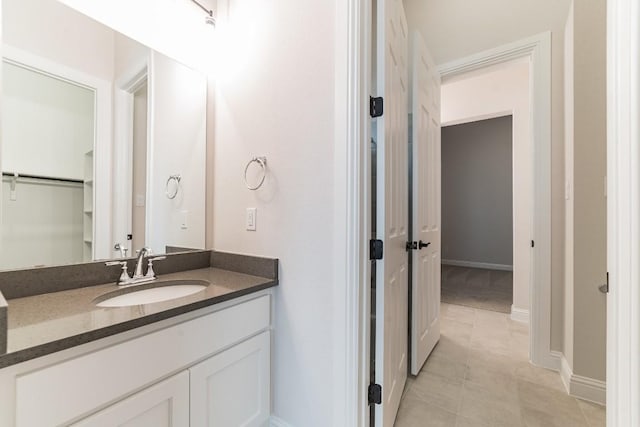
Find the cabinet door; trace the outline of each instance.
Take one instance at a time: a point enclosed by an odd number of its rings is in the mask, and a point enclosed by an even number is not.
[[[210,358],[190,369],[191,411],[191,427],[217,426],[221,427],[236,426],[261,426],[267,423],[270,413],[270,333],[267,331]]]
[[[111,427],[115,426],[124,427],[180,427],[189,425],[189,373],[185,371],[157,384],[141,391],[73,425],[77,427]]]

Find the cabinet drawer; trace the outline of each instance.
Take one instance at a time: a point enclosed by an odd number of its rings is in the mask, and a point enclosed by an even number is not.
[[[76,420],[164,377],[185,368],[202,359],[247,338],[270,326],[270,296],[263,296],[153,333],[17,377],[16,382],[16,427],[57,425]]]

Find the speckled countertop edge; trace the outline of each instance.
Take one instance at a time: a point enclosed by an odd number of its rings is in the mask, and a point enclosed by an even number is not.
[[[215,268],[206,268],[163,275],[159,280],[193,279],[206,280],[212,283],[203,292],[189,296],[153,304],[113,308],[97,308],[94,303],[95,298],[119,289],[115,284],[100,285],[29,297],[6,301],[0,294],[0,324],[3,307],[6,314],[5,325],[0,331],[7,331],[5,342],[6,348],[0,356],[0,368],[6,367],[140,327],[196,310],[273,287],[278,284],[278,279],[261,277]],[[65,329],[69,330],[68,336]]]

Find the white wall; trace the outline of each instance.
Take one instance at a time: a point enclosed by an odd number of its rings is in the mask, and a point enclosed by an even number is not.
[[[90,90],[26,68],[3,62],[2,79],[3,88],[2,107],[3,122],[2,133],[2,170],[19,173],[80,180],[84,180],[84,154],[93,149],[95,126],[94,118],[95,110],[95,93]]]
[[[573,203],[573,216],[569,221],[572,226],[572,239],[566,243],[572,245],[573,279],[572,284],[573,302],[572,319],[568,320],[573,323],[568,332],[574,334],[565,338],[572,341],[572,366],[573,374],[603,381],[606,375],[606,298],[598,289],[606,280],[606,207],[605,186],[606,164],[606,1],[600,1],[574,2],[572,56],[574,73],[569,83],[573,84],[571,107],[573,114],[566,119],[572,119],[573,138],[567,142],[571,145],[568,151],[572,156],[572,174],[567,177],[573,181],[573,191],[569,203]]]
[[[300,2],[293,0],[266,2],[259,0],[233,1],[219,41],[221,50],[216,103],[216,143],[214,174],[214,249],[277,257],[280,261],[280,284],[275,290],[275,325],[273,359],[274,414],[294,426],[332,426],[333,401],[333,285],[335,262],[334,241],[334,190],[334,105],[335,71],[334,6],[332,2]],[[243,181],[244,166],[252,156],[267,156],[269,172],[263,188],[254,192],[247,190]],[[257,207],[257,232],[245,231],[244,220],[246,207]]]
[[[190,1],[174,0],[59,0],[59,1],[125,35],[168,56],[195,68],[206,71],[211,70],[215,63],[216,56],[211,54],[216,35],[211,26],[204,25],[205,13]]]
[[[440,64],[478,52],[548,31],[552,31],[552,90],[551,193],[551,230],[552,234],[551,249],[552,311],[551,349],[562,350],[564,275],[564,142],[563,63],[563,45],[564,31],[570,0],[520,0],[516,1],[496,0],[471,1],[463,0],[404,0],[408,22],[410,29],[419,28],[425,37],[436,62]]]
[[[574,8],[572,2],[567,20],[565,32],[565,67],[564,71],[565,81],[564,93],[565,123],[565,172],[566,176],[565,187],[565,279],[564,306],[564,344],[563,353],[570,366],[573,366],[573,308],[574,294],[573,290],[574,252],[573,247],[574,227],[573,218],[574,214],[573,195],[573,187],[574,161],[573,157],[574,135],[574,109],[573,105],[574,93],[574,83],[573,79],[574,69]]]
[[[132,67],[133,68],[139,67],[147,62],[150,52],[150,48],[118,32],[114,32],[114,81],[118,81],[125,74],[131,72]]]
[[[113,31],[106,27],[66,7],[58,1],[28,0],[2,0],[3,15],[2,28],[3,43],[16,47],[74,69],[107,81],[113,80]]]
[[[498,267],[511,269],[513,265],[513,214],[512,115],[497,118],[443,127],[442,134],[442,262],[458,261],[492,265]]]
[[[519,60],[512,63],[503,65],[485,73],[473,73],[469,76],[462,76],[442,85],[441,98],[442,120],[443,126],[507,114],[513,114],[513,222],[514,308],[529,310],[530,240],[530,215],[532,204],[532,184],[531,143],[529,85],[529,60]]]

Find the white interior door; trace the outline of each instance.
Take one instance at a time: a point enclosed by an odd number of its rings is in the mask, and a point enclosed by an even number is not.
[[[411,374],[417,375],[440,337],[439,317],[441,280],[441,154],[440,131],[440,77],[421,34],[417,32],[413,35],[412,46],[411,104],[412,112],[412,200],[412,225],[413,239],[418,245],[412,252],[412,283]]]
[[[402,0],[377,0],[377,53],[376,76],[377,94],[384,97],[384,115],[377,119],[377,221],[376,228],[377,238],[384,242],[384,257],[377,265],[376,278],[376,325],[375,372],[376,382],[382,386],[382,404],[376,406],[375,425],[389,427],[393,425],[407,377],[408,339],[408,258],[405,247],[408,237],[408,57],[408,35]]]

